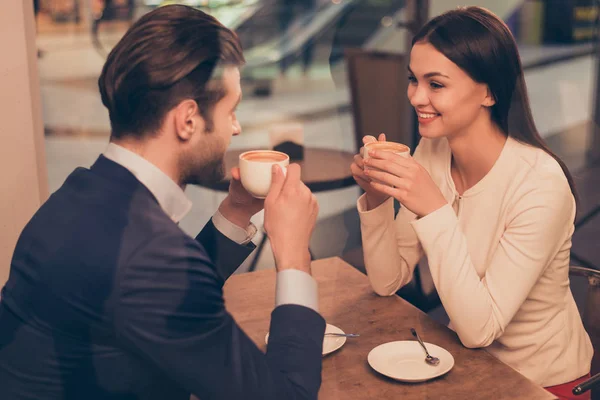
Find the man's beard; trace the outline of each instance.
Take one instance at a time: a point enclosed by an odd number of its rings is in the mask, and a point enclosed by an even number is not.
[[[204,185],[208,185],[216,183],[224,179],[226,175],[224,159],[226,147],[223,143],[211,143],[211,145],[205,144],[204,151],[200,154],[189,153],[182,157],[181,162],[182,162],[181,169],[182,173],[181,180],[182,184]]]
[[[203,165],[199,165],[195,168],[190,168],[183,180],[183,184],[202,185],[208,185],[216,183],[224,179],[225,177],[225,167],[223,159],[215,160]]]

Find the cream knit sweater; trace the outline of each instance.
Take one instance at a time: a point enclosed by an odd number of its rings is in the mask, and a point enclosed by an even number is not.
[[[558,163],[542,150],[508,139],[496,163],[487,175],[473,187],[458,196],[450,172],[451,152],[446,139],[422,139],[413,157],[427,169],[449,204],[419,220],[403,207],[394,221],[393,200],[389,200],[374,210],[366,211],[366,199],[362,196],[358,202],[366,267],[372,287],[380,295],[392,295],[412,278],[414,268],[423,255],[427,256],[434,283],[454,329],[465,347],[486,347],[488,352],[542,386],[549,386],[568,382],[589,373],[593,349],[588,335],[584,329],[569,286],[568,268],[575,209],[575,203],[567,181]]]

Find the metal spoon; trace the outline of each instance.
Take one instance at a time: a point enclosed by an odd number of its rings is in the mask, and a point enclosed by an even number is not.
[[[344,337],[353,338],[361,336],[359,334],[349,333],[348,334],[344,333],[337,333],[331,332],[329,333],[325,333],[325,336],[331,336]]]
[[[411,332],[413,336],[417,339],[419,343],[422,347],[426,354],[425,362],[430,365],[435,366],[436,366],[440,363],[440,359],[436,357],[431,356],[428,351],[426,347],[414,328],[410,328]]]

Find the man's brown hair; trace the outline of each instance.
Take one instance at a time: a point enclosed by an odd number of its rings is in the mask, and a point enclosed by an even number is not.
[[[139,138],[158,131],[167,112],[185,99],[194,99],[198,104],[200,113],[206,122],[206,129],[210,131],[212,108],[226,94],[220,84],[208,85],[217,67],[228,65],[240,66],[245,62],[239,40],[236,34],[225,27],[212,16],[188,6],[173,5],[161,7],[143,16],[133,25],[110,53],[104,66],[98,82],[103,104],[108,108],[112,130],[112,137],[117,138],[129,135]]]

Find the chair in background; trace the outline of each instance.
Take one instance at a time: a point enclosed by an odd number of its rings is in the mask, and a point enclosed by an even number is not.
[[[579,202],[577,206],[577,216],[575,220],[575,231],[573,235],[573,245],[571,249],[571,259],[573,263],[591,269],[600,269],[600,263],[597,251],[597,236],[599,231],[600,217],[600,162],[596,162],[588,165],[573,174],[574,181],[579,195]]]
[[[595,383],[592,387],[592,400],[600,400],[600,380],[596,377],[600,372],[600,341],[600,311],[600,271],[588,268],[576,266],[571,266],[569,271],[571,282],[571,288],[578,306],[585,327],[590,337],[595,351],[592,362],[591,373]]]
[[[403,143],[414,149],[418,141],[414,127],[414,111],[408,100],[406,93],[407,87],[407,75],[408,59],[406,55],[359,49],[346,49],[345,54],[349,84],[351,92],[351,101],[355,132],[356,151],[362,147],[362,138],[366,135],[376,136],[380,133],[386,133],[388,140]]]

